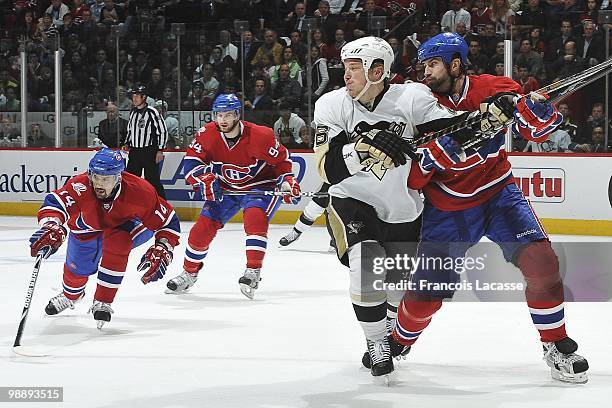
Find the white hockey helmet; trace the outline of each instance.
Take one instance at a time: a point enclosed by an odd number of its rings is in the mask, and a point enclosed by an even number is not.
[[[394,53],[392,48],[387,41],[381,38],[372,36],[368,36],[350,42],[344,45],[341,51],[341,57],[342,61],[349,59],[357,59],[361,60],[366,71],[370,69],[374,60],[381,60],[383,63],[383,68],[384,70],[382,80],[391,76],[391,66],[394,60]]]

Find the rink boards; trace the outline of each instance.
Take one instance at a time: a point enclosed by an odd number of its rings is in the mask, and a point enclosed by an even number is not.
[[[561,234],[604,235],[612,236],[612,155],[514,154],[510,157],[516,182],[531,203],[549,233]],[[0,215],[34,215],[48,192],[64,185],[71,176],[86,171],[92,150],[78,149],[49,150],[5,149],[0,151]],[[184,153],[179,151],[166,152],[161,171],[161,177],[168,199],[175,207],[182,220],[194,220],[199,213],[202,202],[184,181],[181,164]],[[307,151],[292,152],[293,169],[299,180],[303,191],[316,191],[321,183],[314,166],[314,155]],[[298,206],[282,205],[273,220],[274,223],[294,223],[305,204],[305,199]]]

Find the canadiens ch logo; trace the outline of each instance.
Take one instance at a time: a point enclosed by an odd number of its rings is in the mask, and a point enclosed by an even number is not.
[[[79,196],[81,196],[81,193],[85,192],[87,189],[87,187],[82,183],[71,183],[71,185],[73,189],[77,194]]]
[[[360,221],[351,221],[346,225],[349,234],[358,234],[360,230],[364,228],[364,223]]]

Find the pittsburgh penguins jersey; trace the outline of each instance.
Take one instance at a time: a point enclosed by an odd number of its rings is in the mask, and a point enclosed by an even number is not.
[[[276,140],[272,129],[241,120],[241,134],[235,144],[231,144],[219,130],[214,122],[205,125],[196,134],[192,142],[188,148],[183,162],[185,178],[193,171],[203,166],[210,167],[210,171],[218,175],[222,188],[233,190],[246,190],[257,189],[270,190],[274,189],[278,181],[287,175],[292,175],[292,163],[289,157],[289,152]]]
[[[329,194],[335,197],[356,199],[372,206],[381,220],[391,223],[411,222],[421,214],[423,204],[418,192],[408,188],[407,183],[411,165],[411,161],[399,167],[385,168],[380,162],[367,167],[363,167],[354,148],[355,140],[365,133],[373,129],[379,129],[389,131],[405,139],[411,139],[418,133],[419,125],[440,119],[457,117],[458,113],[441,105],[425,85],[419,83],[389,84],[375,100],[370,109],[359,102],[353,100],[348,94],[345,87],[322,95],[315,104],[314,120],[316,124],[315,149],[318,172],[325,181],[331,184]]]

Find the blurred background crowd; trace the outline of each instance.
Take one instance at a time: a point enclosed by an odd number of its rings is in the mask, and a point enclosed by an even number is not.
[[[127,91],[137,83],[146,85],[150,103],[165,115],[171,136],[170,148],[185,148],[194,132],[208,120],[212,102],[219,93],[234,92],[244,99],[244,118],[273,128],[280,141],[292,150],[312,147],[312,104],[324,93],[343,86],[340,51],[346,42],[369,34],[384,37],[395,51],[391,83],[424,80],[424,67],[416,61],[417,45],[442,31],[455,31],[465,38],[470,47],[468,73],[504,75],[504,39],[510,39],[513,50],[512,75],[526,93],[606,60],[610,39],[612,0],[390,0],[0,0],[0,146],[21,146],[21,137],[27,137],[27,147],[54,147],[49,114],[56,111],[54,54],[58,49],[61,56],[61,103],[62,121],[69,124],[62,133],[62,146],[84,147],[99,144],[120,144],[125,132],[127,113],[132,106]],[[547,143],[537,145],[515,140],[514,150],[544,152],[605,152],[609,110],[605,102],[606,83],[603,79],[564,100],[559,106],[566,121]],[[21,51],[27,58],[27,100],[21,100]],[[28,104],[27,135],[21,135],[20,112],[22,103]],[[184,23],[184,31],[175,23]]]

